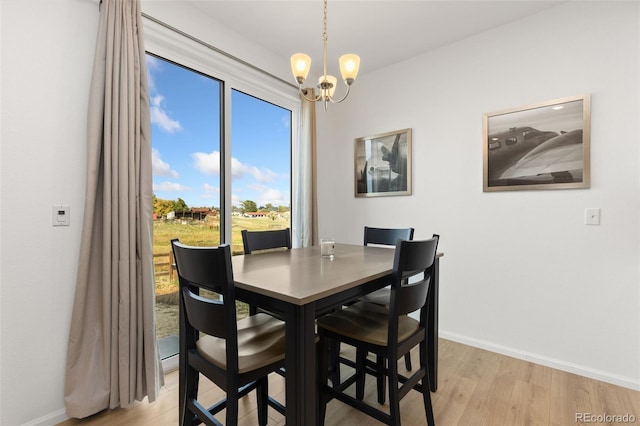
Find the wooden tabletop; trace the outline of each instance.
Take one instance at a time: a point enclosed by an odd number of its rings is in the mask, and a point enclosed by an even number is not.
[[[235,256],[232,258],[234,279],[238,287],[301,306],[328,296],[390,274],[392,270],[395,249],[356,245],[336,244],[334,259],[321,258],[319,246],[309,247],[250,255]]]

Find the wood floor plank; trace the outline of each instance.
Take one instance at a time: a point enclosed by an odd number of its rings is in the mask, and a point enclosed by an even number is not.
[[[579,376],[442,339],[439,340],[439,358],[438,391],[432,395],[436,424],[440,426],[562,426],[577,424],[575,416],[581,413],[635,416],[636,424],[640,422],[640,392]],[[102,426],[125,425],[148,426],[175,426],[178,422],[178,373],[174,371],[165,375],[165,383],[155,403],[137,402],[127,409],[107,410],[85,419],[71,419],[57,426]],[[376,426],[381,423],[335,400],[328,404],[325,424],[333,426]],[[402,421],[405,426],[426,426],[422,396],[413,390],[401,401]],[[241,400],[239,426],[254,426],[257,422],[255,391]],[[285,383],[283,377],[273,374],[269,378],[270,394],[284,403]],[[209,403],[222,397],[223,392],[204,378],[201,382],[202,397]],[[377,397],[374,378],[367,377],[364,399],[377,406]],[[285,426],[285,418],[274,410],[269,408],[269,425]],[[352,356],[352,350],[345,346],[344,355]],[[345,367],[341,373],[345,377],[351,372]],[[399,370],[404,372],[404,362],[400,359]],[[418,359],[417,351],[412,356],[415,364]],[[380,408],[388,412],[388,403]]]

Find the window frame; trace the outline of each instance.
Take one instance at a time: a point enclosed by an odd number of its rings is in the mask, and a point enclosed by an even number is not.
[[[232,198],[231,179],[226,177],[226,171],[231,169],[231,94],[234,89],[291,111],[290,189],[290,211],[294,210],[293,199],[294,158],[293,153],[299,139],[299,126],[301,103],[297,88],[281,80],[220,52],[153,20],[143,16],[145,51],[220,81],[222,90],[221,95],[221,143],[220,150],[221,164],[220,183],[221,197],[220,201],[221,221],[221,241],[227,243],[231,243],[231,212]]]

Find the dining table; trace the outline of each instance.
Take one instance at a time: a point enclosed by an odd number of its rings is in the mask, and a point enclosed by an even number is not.
[[[363,295],[389,285],[392,271],[395,250],[381,247],[344,244],[336,244],[333,257],[322,257],[320,245],[232,257],[233,271],[237,298],[266,311],[274,313],[284,320],[286,338],[285,361],[286,378],[285,385],[286,424],[292,426],[317,425],[316,341],[315,326],[316,318],[353,301]],[[438,253],[435,263],[434,279],[428,294],[428,313],[427,336],[429,344],[428,362],[430,390],[435,392],[437,388],[437,364],[439,260],[443,253]]]

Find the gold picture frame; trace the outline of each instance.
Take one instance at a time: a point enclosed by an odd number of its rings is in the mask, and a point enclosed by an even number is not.
[[[547,101],[521,107],[483,114],[483,192],[497,191],[590,188],[590,94],[575,96]]]
[[[411,156],[412,134],[412,128],[400,130],[355,139],[354,160],[355,197],[371,197],[412,195],[412,160]]]

